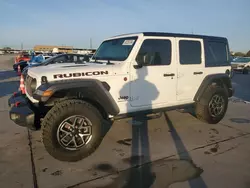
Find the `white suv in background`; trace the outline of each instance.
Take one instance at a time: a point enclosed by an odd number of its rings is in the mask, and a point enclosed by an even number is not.
[[[231,63],[232,68],[233,70],[242,72],[244,74],[248,74],[248,73],[250,70],[250,57],[237,57],[239,58],[235,58]]]

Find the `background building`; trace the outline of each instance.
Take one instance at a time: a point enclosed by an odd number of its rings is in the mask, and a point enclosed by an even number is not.
[[[54,48],[55,49],[58,49],[58,52],[68,53],[72,53],[73,51],[73,46],[60,46],[44,45],[38,45],[34,46],[34,51],[39,51],[48,52],[52,52]]]
[[[72,46],[60,46],[44,45],[38,45],[34,46],[34,51],[50,52],[57,53],[59,52],[64,53],[70,53],[87,54],[91,54],[95,53],[96,50],[94,49],[89,49],[75,48]]]

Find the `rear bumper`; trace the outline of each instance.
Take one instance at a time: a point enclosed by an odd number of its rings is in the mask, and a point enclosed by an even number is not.
[[[15,123],[20,126],[26,127],[32,130],[36,130],[35,121],[36,123],[35,111],[29,102],[28,99],[26,99],[25,95],[20,94],[22,93],[18,93],[15,95],[13,95],[9,98],[8,103],[9,107],[11,108],[9,112],[9,116],[11,120]]]

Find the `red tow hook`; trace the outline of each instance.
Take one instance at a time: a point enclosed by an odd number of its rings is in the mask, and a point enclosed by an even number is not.
[[[17,107],[22,103],[18,101],[19,102],[15,102],[15,107]]]

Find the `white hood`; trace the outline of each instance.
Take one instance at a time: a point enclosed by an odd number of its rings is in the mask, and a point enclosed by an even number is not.
[[[118,63],[117,63],[110,65],[106,63],[100,64],[102,63],[86,63],[82,64],[68,63],[62,63],[58,64],[54,64],[43,66],[33,67],[29,68],[28,73],[31,77],[35,78],[39,81],[42,76],[46,76],[48,81],[49,81],[58,80],[54,78],[60,76],[54,76],[56,75],[69,75],[73,73],[77,73],[77,75],[84,73],[88,73],[87,77],[85,76],[79,76],[76,78],[82,78],[80,79],[94,77],[103,76],[103,74],[98,75],[98,72],[103,71],[101,72],[105,71],[109,73],[105,76],[112,75],[113,75],[115,70],[116,73],[121,71],[120,66],[122,65]],[[62,76],[64,77],[59,79],[72,79],[72,77],[70,77]]]

